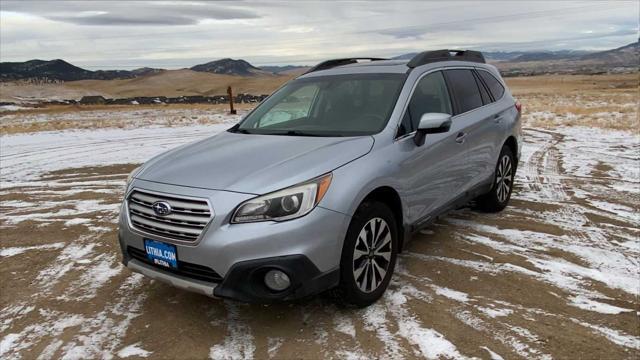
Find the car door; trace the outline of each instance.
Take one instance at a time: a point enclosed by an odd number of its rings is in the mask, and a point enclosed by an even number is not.
[[[507,102],[503,100],[505,89],[501,82],[493,75],[487,71],[482,69],[476,69],[475,74],[481,89],[486,89],[490,101],[484,103],[482,115],[478,119],[475,132],[479,136],[469,137],[468,141],[470,152],[477,155],[477,161],[472,164],[476,168],[471,170],[479,175],[477,179],[478,183],[493,177],[494,170],[497,163],[498,156],[501,150],[507,129],[508,118],[513,106]]]
[[[493,98],[485,84],[481,79],[477,72],[473,71],[477,86],[480,92],[482,98],[483,106],[477,108],[469,118],[470,124],[467,131],[468,135],[466,140],[469,152],[468,160],[469,164],[469,171],[471,178],[470,188],[482,183],[486,183],[489,178],[492,178],[497,156],[496,150],[502,144],[499,144],[502,116],[496,108]]]
[[[403,180],[404,195],[408,209],[407,217],[410,223],[417,224],[427,220],[432,216],[434,211],[446,204],[458,195],[462,180],[461,175],[466,170],[465,157],[465,146],[463,142],[456,141],[456,137],[460,130],[458,122],[453,121],[450,129],[447,133],[427,134],[425,144],[417,147],[413,140],[421,115],[431,112],[454,114],[449,91],[441,70],[426,74],[417,81],[412,94],[406,106],[402,120],[398,130],[396,145],[400,147],[400,152],[405,155],[399,165],[401,176]]]
[[[489,115],[483,107],[485,101],[491,101],[487,90],[479,86],[472,68],[445,70],[445,76],[452,93],[455,107],[455,115],[453,119],[457,129],[456,140],[465,144],[464,160],[456,160],[465,168],[459,172],[460,176],[458,183],[460,192],[465,193],[471,189],[485,170],[488,159],[485,138],[487,130],[484,125],[486,119]]]

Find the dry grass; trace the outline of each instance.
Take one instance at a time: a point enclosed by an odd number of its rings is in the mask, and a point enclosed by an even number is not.
[[[52,114],[101,111],[110,112],[116,112],[125,110],[129,111],[134,110],[156,110],[165,108],[170,110],[189,109],[210,110],[220,112],[229,110],[229,104],[215,104],[198,103],[194,104],[152,104],[130,105],[81,105],[77,104],[69,105],[52,105],[40,107],[35,107],[28,109],[24,109],[16,111],[7,111],[0,113],[0,115],[16,114]],[[234,103],[234,108],[239,109],[252,109],[256,104],[242,103],[238,104]]]
[[[226,94],[227,87],[230,86],[234,89],[234,93],[246,93],[258,95],[263,94],[269,94],[294,76],[265,75],[246,77],[197,72],[189,70],[168,70],[157,74],[133,79],[115,80],[84,80],[65,83],[69,89],[88,90],[96,93],[107,94],[115,98],[141,96],[166,96],[170,97],[192,95],[204,95],[209,96]]]
[[[530,77],[510,78],[506,79],[511,90],[523,105],[523,117],[525,126],[549,128],[560,126],[586,126],[612,129],[638,131],[640,125],[638,117],[639,95],[639,79],[637,74],[593,75],[550,75]]]
[[[14,102],[18,99],[24,100],[55,99],[61,100],[70,99],[78,100],[84,95],[99,95],[109,98],[120,98],[153,96],[163,96],[172,97],[198,95],[209,96],[226,94],[227,87],[231,85],[235,94],[244,93],[257,95],[270,93],[295,76],[291,74],[277,75],[260,75],[247,77],[216,74],[184,70],[168,70],[152,75],[131,79],[109,80],[89,80],[73,81],[57,84],[32,85],[12,82],[0,83],[0,101]]]
[[[229,110],[228,104],[172,104],[168,105],[62,105],[0,113],[0,135],[72,129],[125,128],[132,128],[155,125],[160,126],[184,126],[194,124],[201,124],[218,123],[226,118]],[[236,104],[235,107],[241,114],[254,107],[255,104]]]

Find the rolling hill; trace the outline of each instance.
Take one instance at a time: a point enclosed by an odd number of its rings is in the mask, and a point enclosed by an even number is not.
[[[232,86],[234,93],[245,93],[257,95],[270,93],[282,84],[292,78],[292,76],[267,74],[255,74],[251,76],[241,76],[200,72],[187,69],[180,70],[166,70],[153,74],[136,78],[105,81],[97,80],[85,80],[69,82],[64,84],[69,89],[83,90],[113,98],[117,98],[137,96],[166,96],[171,97],[193,95],[204,95],[209,96],[226,94],[227,86]]]
[[[90,79],[105,80],[132,78],[158,72],[160,70],[146,67],[132,70],[105,70],[91,71],[78,67],[60,59],[50,60],[36,60],[21,62],[4,62],[0,63],[0,80],[5,81],[29,79],[40,79],[70,81]]]
[[[494,64],[499,68],[503,75],[508,76],[549,74],[591,74],[613,72],[621,72],[638,71],[640,64],[640,51],[639,42],[635,42],[615,49],[585,54],[580,52],[566,52],[562,54],[557,53],[551,55],[543,53],[530,53],[508,61],[495,62]]]
[[[15,80],[29,78],[45,78],[68,81],[92,78],[92,72],[73,65],[61,59],[57,59],[49,61],[36,59],[23,62],[6,62],[0,63],[0,79],[5,80]]]
[[[263,70],[250,64],[249,62],[241,59],[237,60],[228,58],[217,60],[206,63],[193,66],[189,69],[194,71],[228,75],[248,76],[265,75],[270,75],[271,73]]]
[[[551,60],[572,59],[580,58],[578,57],[591,53],[584,51],[562,50],[560,51],[547,51],[531,52],[523,53],[513,58],[506,60],[515,62],[536,61],[547,61]]]
[[[299,75],[312,68],[309,66],[283,65],[285,66],[261,66],[260,69],[270,72],[274,74],[282,74]]]
[[[0,81],[7,81],[31,79],[40,79],[70,81],[85,80],[107,80],[130,79],[157,74],[167,70],[144,67],[132,70],[103,70],[91,71],[78,67],[60,59],[54,60],[31,60],[23,62],[0,62]],[[241,76],[273,75],[271,73],[254,66],[244,60],[236,60],[227,58],[193,66],[189,69],[196,72]]]
[[[611,50],[588,54],[580,57],[580,60],[589,61],[597,61],[605,63],[616,64],[620,65],[635,64],[636,66],[640,65],[640,41]]]

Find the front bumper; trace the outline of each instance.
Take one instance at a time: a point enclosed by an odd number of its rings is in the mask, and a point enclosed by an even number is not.
[[[181,289],[217,298],[227,298],[247,302],[263,302],[294,300],[319,293],[338,284],[339,280],[339,269],[321,273],[310,260],[303,255],[291,255],[274,258],[259,259],[243,262],[236,264],[222,282],[210,282],[195,279],[187,276],[183,276],[133,258],[125,258],[126,266],[131,270]],[[290,275],[291,285],[288,289],[280,292],[273,292],[265,286],[263,280],[265,273],[272,269],[278,269]]]
[[[185,271],[170,271],[144,262],[144,239],[154,239],[131,228],[125,206],[120,218],[119,238],[125,265],[132,270],[184,289],[212,296],[230,298],[248,302],[290,300],[314,294],[338,284],[338,270],[343,241],[351,218],[339,212],[317,207],[304,217],[284,222],[265,222],[241,224],[229,224],[229,219],[236,206],[254,195],[201,189],[186,188],[137,180],[131,185],[140,189],[187,196],[207,198],[214,209],[215,216],[198,241],[192,244],[175,243],[180,270],[184,267]],[[271,268],[277,268],[287,272],[293,284],[285,291],[278,293],[271,292],[263,284],[264,273]]]
[[[126,260],[126,266],[131,270],[142,274],[153,279],[169,284],[182,289],[210,296],[214,296],[214,290],[217,286],[217,284],[198,280],[187,277],[169,273],[154,266],[147,264],[136,259],[130,259],[132,258]]]

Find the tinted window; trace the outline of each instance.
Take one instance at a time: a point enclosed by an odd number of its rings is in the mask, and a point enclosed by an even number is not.
[[[478,72],[482,78],[492,94],[494,99],[497,100],[503,96],[505,89],[501,83],[492,75],[486,71],[478,71]]]
[[[450,85],[458,106],[457,113],[463,113],[472,110],[483,105],[481,96],[473,74],[471,70],[462,69],[458,70],[446,70],[449,85]]]
[[[400,135],[412,132],[416,130],[421,116],[426,113],[443,113],[452,114],[451,104],[445,81],[441,72],[437,72],[424,76],[417,84],[403,118],[399,132]]]
[[[492,101],[490,96],[485,86],[483,85],[481,80],[479,79],[477,74],[474,74],[478,88],[479,88],[482,100],[484,105],[491,103]]]

